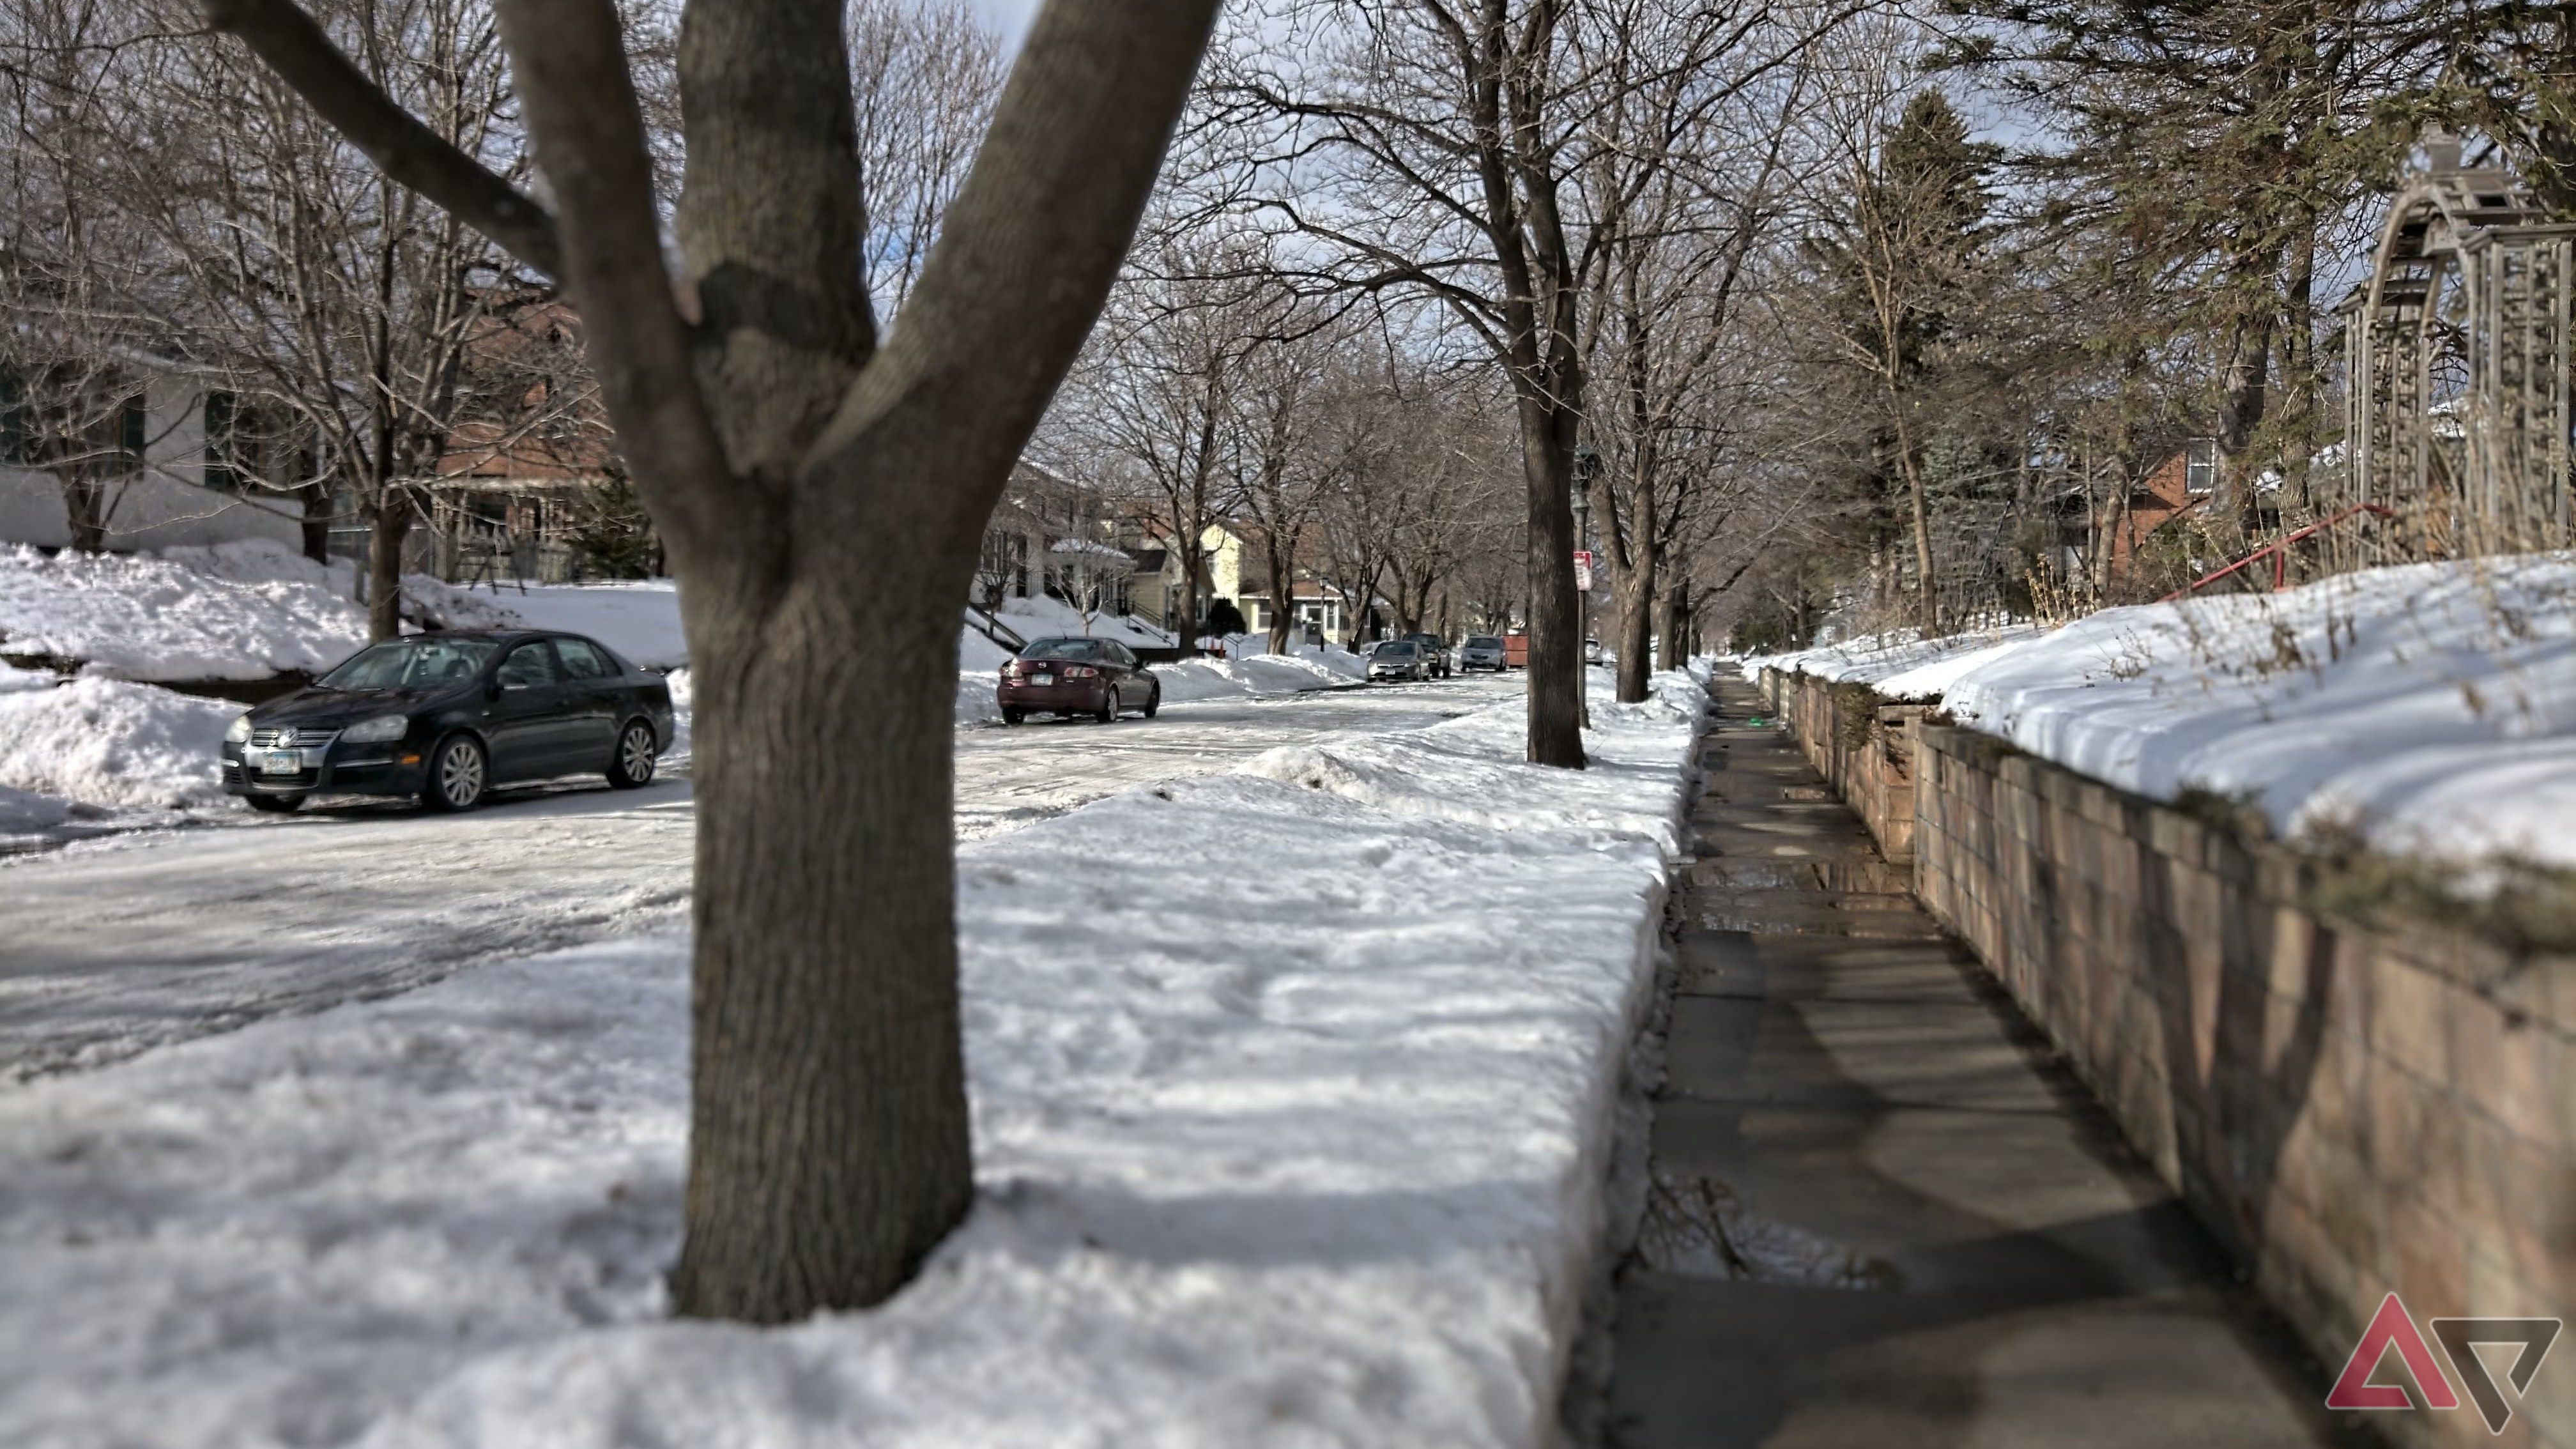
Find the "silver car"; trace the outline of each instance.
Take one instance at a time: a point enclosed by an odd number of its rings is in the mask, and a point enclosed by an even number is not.
[[[1420,645],[1409,640],[1391,640],[1376,645],[1369,658],[1368,677],[1371,682],[1390,680],[1419,681],[1428,678],[1429,668]]]
[[[1504,641],[1498,636],[1469,636],[1458,650],[1458,668],[1462,673],[1480,670],[1503,672],[1508,667],[1508,658]]]

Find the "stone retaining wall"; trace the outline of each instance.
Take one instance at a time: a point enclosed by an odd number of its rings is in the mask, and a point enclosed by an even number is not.
[[[2332,1372],[2339,1369],[2385,1294],[2395,1290],[2427,1333],[2432,1317],[2567,1316],[2576,1305],[2576,956],[2513,954],[2463,930],[2381,915],[2363,883],[2311,858],[2086,778],[1968,730],[1917,721],[1908,726],[1916,893],[1981,957],[2061,1049],[2139,1149],[2200,1216]],[[2576,1362],[2560,1344],[2498,1440],[2473,1410],[2371,1414],[2374,1427],[2404,1446],[2526,1445],[2576,1449]],[[1829,709],[1831,690],[1806,680],[1774,694],[1814,756],[1852,708]],[[1851,771],[1865,800],[1876,765]],[[2328,903],[2366,910],[2367,925]]]
[[[1764,673],[1763,690],[1810,762],[1862,818],[1888,861],[1902,865],[1913,860],[1916,822],[1913,729],[1925,710],[1919,705],[1884,704],[1864,685],[1831,684],[1805,675],[1785,675],[1775,670]]]

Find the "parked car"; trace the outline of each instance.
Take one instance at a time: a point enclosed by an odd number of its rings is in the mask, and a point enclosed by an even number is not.
[[[1508,667],[1507,652],[1501,636],[1468,636],[1458,651],[1457,666],[1461,672],[1472,672],[1482,669],[1500,673]]]
[[[315,794],[417,798],[434,810],[472,809],[492,786],[599,772],[621,789],[648,784],[675,729],[667,680],[634,667],[597,641],[569,634],[496,631],[416,635],[371,645],[300,690],[257,706],[233,722],[220,748],[222,787],[261,811],[290,812]]]
[[[1369,658],[1368,677],[1371,682],[1386,680],[1420,681],[1428,677],[1429,667],[1420,645],[1409,639],[1384,641],[1375,646]]]
[[[1583,648],[1583,655],[1586,663],[1602,663],[1605,657],[1603,645],[1597,638],[1586,638]]]
[[[1005,725],[1020,725],[1030,714],[1088,715],[1103,723],[1114,722],[1125,710],[1139,710],[1149,719],[1159,711],[1161,684],[1133,652],[1117,641],[1083,637],[1056,637],[1033,640],[1001,668],[997,699]]]
[[[1402,637],[1420,646],[1426,660],[1429,673],[1433,678],[1447,678],[1451,676],[1452,668],[1446,643],[1438,635],[1427,633],[1414,633]]]

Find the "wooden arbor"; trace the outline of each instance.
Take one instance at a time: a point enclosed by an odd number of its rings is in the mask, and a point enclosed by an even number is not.
[[[2576,510],[2571,494],[2571,311],[2576,311],[2576,226],[2548,223],[2530,192],[2502,168],[2464,166],[2458,141],[2437,136],[2426,141],[2427,167],[2410,175],[2391,207],[2371,275],[2343,304],[2348,409],[2342,507],[2375,506],[2391,512],[2393,525],[2369,532],[2354,563],[2568,547]]]

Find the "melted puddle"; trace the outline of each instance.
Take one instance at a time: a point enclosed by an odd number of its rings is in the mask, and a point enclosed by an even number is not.
[[[1747,1210],[1732,1189],[1718,1179],[1655,1169],[1635,1249],[1636,1257],[1651,1269],[1693,1276],[1860,1291],[1890,1291],[1902,1285],[1895,1266]]]

